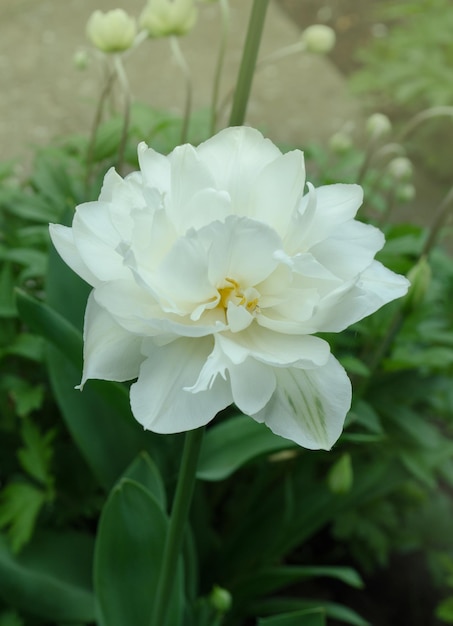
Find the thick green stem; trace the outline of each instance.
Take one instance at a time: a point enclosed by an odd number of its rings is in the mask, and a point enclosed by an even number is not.
[[[131,94],[128,79],[120,56],[116,54],[114,61],[117,74],[120,85],[123,92],[124,102],[124,107],[123,122],[117,158],[117,170],[121,175],[124,163],[125,150],[128,136],[130,120]]]
[[[164,548],[163,563],[154,605],[151,626],[164,626],[166,622],[166,616],[169,603],[179,555],[181,551],[196,478],[196,472],[198,459],[204,432],[204,427],[186,433],[184,448],[176,490],[174,498],[169,527]]]
[[[269,0],[254,0],[245,43],[237,82],[229,122],[229,126],[238,126],[244,123],[245,116],[255,69],[258,52],[260,44]]]

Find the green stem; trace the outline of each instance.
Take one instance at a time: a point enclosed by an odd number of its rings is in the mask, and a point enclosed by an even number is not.
[[[183,117],[183,121],[181,133],[181,144],[187,143],[189,125],[192,107],[192,78],[189,66],[182,52],[177,36],[170,36],[170,42],[171,48],[176,61],[182,72],[185,80],[186,88],[186,96]]]
[[[215,70],[212,95],[210,132],[212,136],[215,132],[217,122],[220,82],[225,56],[229,30],[230,20],[229,0],[220,0],[220,6],[222,18],[222,29],[219,50]]]
[[[96,141],[97,132],[101,122],[107,98],[111,91],[116,75],[116,71],[109,71],[107,78],[99,99],[96,109],[89,140],[86,157],[86,172],[84,184],[85,190],[85,194],[87,196],[91,180],[94,155],[94,149]]]
[[[164,548],[163,562],[151,622],[152,626],[164,626],[172,589],[178,559],[182,545],[196,478],[197,463],[204,433],[204,427],[186,433],[184,448],[176,490],[173,503],[169,527]]]
[[[244,123],[245,115],[251,88],[259,48],[265,20],[266,12],[268,6],[269,0],[255,0],[252,9],[238,77],[229,122],[229,126],[238,126]]]
[[[117,170],[121,175],[124,163],[124,158],[130,122],[130,117],[131,97],[129,84],[122,60],[119,55],[115,55],[114,61],[116,73],[123,92],[124,102],[124,112],[122,129],[117,158]]]

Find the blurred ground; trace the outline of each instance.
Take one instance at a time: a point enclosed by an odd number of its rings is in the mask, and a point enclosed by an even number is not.
[[[74,131],[86,132],[90,128],[94,104],[99,93],[99,67],[94,63],[82,73],[73,66],[73,54],[82,48],[89,49],[85,36],[85,24],[92,11],[98,8],[105,11],[118,5],[111,0],[0,0],[0,159],[19,156],[27,161],[31,146],[48,144],[55,136]],[[330,59],[302,53],[264,67],[256,77],[250,102],[247,121],[264,128],[274,141],[303,144],[314,139],[325,140],[346,122],[361,120],[360,106],[348,92],[342,74]],[[168,41],[160,40],[145,43],[127,59],[127,69],[135,98],[160,107],[181,110],[183,99],[183,85],[170,53]],[[180,41],[193,72],[195,87],[195,108],[209,105],[211,81],[219,33],[219,8],[214,4],[203,4],[199,21],[192,33]],[[291,16],[276,3],[271,1],[261,48],[261,57],[296,41],[301,29]],[[225,94],[235,81],[252,1],[232,0],[232,27],[222,88]],[[131,14],[138,15],[144,4],[143,0],[128,0],[127,9]]]
[[[94,107],[102,87],[100,67],[95,58],[86,71],[77,70],[72,61],[77,50],[92,51],[85,37],[86,21],[94,9],[109,10],[122,3],[114,0],[0,0],[0,160],[17,157],[19,173],[28,170],[35,146],[48,145],[54,138],[73,132],[88,133],[92,123]],[[349,92],[345,78],[356,66],[356,50],[374,36],[385,36],[386,26],[376,21],[375,10],[384,0],[322,0],[271,0],[261,47],[260,58],[297,41],[302,28],[317,22],[327,23],[337,31],[337,45],[328,57],[300,54],[264,66],[255,77],[246,122],[261,128],[275,141],[303,147],[311,141],[327,142],[328,138],[346,124],[352,124],[359,137],[364,117],[362,103]],[[156,40],[142,45],[125,60],[134,99],[177,112],[183,108],[184,88],[179,71],[172,58],[167,40]],[[219,12],[216,3],[201,4],[200,18],[195,29],[180,42],[193,72],[195,109],[208,106],[219,36]],[[221,91],[226,94],[235,83],[252,0],[231,0],[232,22]],[[417,197],[415,206],[402,211],[396,218],[426,223],[445,191],[421,167],[416,176]],[[128,13],[138,16],[145,0],[127,0]]]

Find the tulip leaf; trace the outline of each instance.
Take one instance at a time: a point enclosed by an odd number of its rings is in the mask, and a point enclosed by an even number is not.
[[[260,619],[258,621],[258,626],[325,626],[326,622],[325,616],[325,612],[322,608],[316,609],[304,609],[297,611]]]
[[[166,509],[166,493],[162,478],[156,465],[151,458],[148,453],[144,451],[138,455],[124,473],[123,478],[127,478],[137,482],[148,490],[152,494],[164,512]]]
[[[31,613],[52,623],[93,622],[95,617],[94,597],[91,590],[91,575],[93,551],[93,542],[90,536],[70,531],[62,533],[36,533],[32,542],[25,547],[19,555],[13,555],[4,537],[0,535],[0,597],[8,604],[19,610]]]
[[[112,491],[101,515],[95,553],[94,582],[100,614],[99,626],[123,626],[130,624],[136,626],[149,626],[152,606],[155,600],[162,563],[164,543],[168,527],[168,520],[155,498],[141,485],[128,479],[123,479]],[[169,614],[166,626],[181,623],[184,607],[182,565],[182,560],[175,575],[173,595],[169,604]]]
[[[281,613],[291,613],[310,609],[312,610],[323,611],[326,617],[353,626],[370,626],[369,622],[363,618],[353,610],[340,604],[315,600],[279,597],[267,599],[253,604],[251,608],[255,614],[264,613],[273,613],[273,618],[282,617]],[[280,625],[278,621],[274,623],[271,621],[267,623],[262,621],[258,623],[262,626],[275,626]],[[285,622],[282,622],[282,626],[286,626]],[[306,622],[299,622],[304,626]],[[289,626],[293,623],[288,622]]]
[[[233,417],[209,429],[206,434],[203,443],[197,473],[197,478],[208,481],[217,481],[225,479],[248,462],[259,456],[291,448],[298,447],[293,442],[273,434],[264,424],[260,424],[248,417],[242,415]]]
[[[75,442],[100,483],[107,488],[111,487],[140,450],[149,448],[157,436],[143,430],[133,418],[131,414],[127,389],[123,385],[104,381],[90,381],[81,393],[73,388],[80,382],[82,363],[82,338],[80,333],[74,326],[55,310],[22,292],[17,292],[17,304],[21,316],[33,331],[41,335],[51,343],[46,346],[47,365],[55,397],[59,405],[68,428]]]

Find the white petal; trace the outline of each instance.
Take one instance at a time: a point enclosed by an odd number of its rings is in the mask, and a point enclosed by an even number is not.
[[[338,226],[334,234],[311,248],[310,252],[320,263],[341,279],[348,280],[356,276],[370,265],[375,255],[383,246],[385,242],[384,236],[380,230],[370,225],[359,222],[354,219],[346,223]]]
[[[49,224],[49,230],[51,239],[58,253],[66,264],[77,274],[90,285],[95,286],[101,281],[91,272],[82,259],[76,247],[72,228],[56,224]]]
[[[140,365],[144,358],[141,352],[142,338],[133,335],[117,324],[110,314],[98,305],[95,300],[92,292],[89,297],[85,314],[84,333],[84,367],[81,386],[89,379],[98,379],[122,382],[136,378],[139,372]]]
[[[218,377],[210,389],[194,393],[188,390],[194,383],[212,347],[212,339],[180,339],[164,346],[149,346],[146,359],[141,366],[138,381],[132,385],[130,394],[132,411],[135,417],[146,429],[161,433],[174,433],[195,429],[208,423],[220,411],[233,402],[228,382]]]
[[[170,191],[170,163],[167,157],[157,152],[150,148],[142,141],[138,147],[138,157],[140,169],[142,173],[145,185],[156,188],[162,193]]]
[[[113,280],[126,277],[130,275],[128,268],[124,267],[122,256],[115,250],[122,240],[120,235],[113,225],[109,213],[109,205],[103,202],[89,202],[78,206],[73,221],[73,230],[74,240],[81,257],[90,270],[100,281]]]
[[[239,215],[249,215],[249,196],[255,180],[262,169],[269,163],[281,156],[280,150],[269,140],[264,138],[260,132],[254,129],[246,127],[232,127],[225,129],[198,146],[197,151],[200,158],[213,174],[217,189],[222,189],[228,192],[232,201],[232,211]]]
[[[232,392],[234,402],[241,411],[247,415],[253,415],[262,409],[270,399],[276,387],[276,377],[272,367],[270,367],[252,358],[248,358],[243,363],[232,366],[228,369]]]
[[[329,356],[330,350],[327,342],[317,337],[301,335],[292,336],[271,331],[253,324],[242,333],[236,334],[222,333],[216,339],[219,347],[232,363],[237,364],[244,362],[246,358],[250,356],[264,363],[279,367],[293,365],[306,368],[315,368],[325,364]]]
[[[261,171],[253,187],[250,201],[251,205],[251,216],[263,221],[272,227],[282,236],[286,234],[290,221],[296,207],[299,203],[303,193],[305,181],[305,170],[303,152],[296,150],[278,157]]]
[[[331,355],[326,365],[312,370],[292,369],[276,369],[277,387],[271,399],[264,409],[252,416],[259,422],[265,422],[274,433],[291,440],[308,449],[324,449],[329,450],[341,434],[346,416],[351,404],[351,384],[343,368]]]
[[[339,332],[356,322],[373,313],[384,305],[406,294],[410,283],[405,277],[398,275],[384,267],[381,263],[374,261],[361,275],[354,285],[346,283],[339,289],[323,299],[316,314],[312,320],[313,326],[320,332]]]
[[[274,252],[282,247],[282,243],[276,232],[263,223],[251,219],[234,216],[230,216],[223,222],[213,222],[198,232],[209,252],[208,269],[210,283],[223,288],[226,277],[235,280],[243,289],[254,286],[267,278],[277,266],[278,262],[274,257]]]

